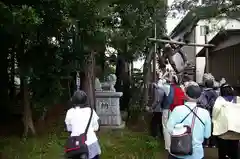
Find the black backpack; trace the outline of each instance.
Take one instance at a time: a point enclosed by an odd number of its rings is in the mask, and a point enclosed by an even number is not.
[[[79,135],[80,136],[70,136],[67,140],[65,148],[65,153],[67,158],[72,158],[74,157],[83,155],[87,157],[88,159],[89,154],[88,147],[85,142],[86,142],[87,138],[87,134],[91,121],[93,113],[93,109],[91,107],[91,112],[89,120],[86,128],[84,133]]]
[[[213,90],[206,90],[208,91],[204,92],[204,95],[205,99],[207,102],[203,107],[209,111],[210,113],[211,114],[212,114],[212,110],[214,105],[217,98],[218,97],[216,92]]]

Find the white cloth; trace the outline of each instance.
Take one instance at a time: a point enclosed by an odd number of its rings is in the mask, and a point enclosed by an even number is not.
[[[238,95],[237,97],[237,101],[236,102],[240,104],[240,97]]]
[[[162,119],[163,131],[164,138],[165,144],[165,148],[166,150],[170,150],[170,146],[171,142],[169,141],[171,141],[170,134],[168,131],[167,127],[167,123],[170,111],[168,110],[170,109],[163,109]]]
[[[163,84],[161,88],[163,89],[167,97],[169,95],[170,91],[170,84],[164,83],[166,84]]]
[[[218,136],[219,136],[224,139],[240,139],[240,121],[239,123],[240,118],[239,113],[240,115],[240,104],[238,104],[226,101],[222,96],[218,97],[214,104],[212,116],[213,128],[213,135]],[[231,135],[228,134],[231,133]]]
[[[84,108],[76,107],[77,108],[72,108],[68,110],[66,115],[65,122],[68,131],[71,132],[71,136],[77,136],[84,133],[85,130],[90,117],[91,111],[92,110],[88,107]],[[93,113],[91,121],[87,134],[87,139],[86,144],[89,145],[90,145],[98,141],[95,131],[97,131],[99,127],[98,120],[99,118],[95,111],[93,109]]]
[[[172,58],[175,64],[177,69],[179,72],[183,71],[185,67],[185,63],[180,53],[178,52],[174,54]]]
[[[187,128],[185,127],[184,126],[182,123],[180,124],[176,124],[172,132],[172,135],[181,135],[187,132]]]

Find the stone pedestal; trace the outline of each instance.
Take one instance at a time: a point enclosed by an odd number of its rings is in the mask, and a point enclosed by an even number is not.
[[[122,120],[121,118],[121,114],[120,109],[119,100],[122,95],[122,92],[104,91],[96,91],[96,112],[100,118],[100,123],[101,127],[112,128],[124,128],[125,124]]]

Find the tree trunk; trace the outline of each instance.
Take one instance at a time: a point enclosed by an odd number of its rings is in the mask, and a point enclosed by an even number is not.
[[[133,60],[131,60],[130,65],[131,66],[130,69],[130,78],[132,82],[134,71],[134,69]]]
[[[149,52],[149,53],[146,58],[144,63],[143,74],[144,78],[143,76],[143,81],[144,85],[143,88],[143,92],[141,106],[143,108],[147,106],[148,102],[148,95],[149,89],[150,73],[150,66],[153,54],[153,50],[152,48]]]
[[[27,74],[29,67],[27,63],[25,51],[25,39],[24,34],[21,39],[20,43],[18,47],[18,54],[17,59],[19,64],[20,76],[20,92],[22,96],[21,100],[21,104],[23,108],[23,117],[24,131],[23,135],[26,136],[28,135],[29,129],[34,136],[36,133],[35,128],[33,123],[31,107],[30,100],[30,96],[28,88],[28,81]]]
[[[120,109],[123,111],[128,110],[130,99],[131,92],[130,91],[130,74],[129,65],[121,55],[119,55],[117,56],[116,73],[115,72],[117,79],[115,87],[117,92],[123,92],[123,95],[120,100]]]
[[[68,95],[69,100],[70,99],[72,95],[71,92],[71,79],[68,79],[67,81]]]
[[[90,105],[95,108],[95,85],[94,87],[95,79],[94,69],[95,67],[95,59],[94,54],[95,53],[91,52],[89,58],[85,60],[84,69],[84,73],[85,77],[83,79],[83,90],[87,93],[89,102]]]
[[[0,90],[0,98],[1,96],[0,105],[0,119],[4,119],[1,121],[8,121],[5,119],[9,117],[9,104],[8,87],[9,83],[8,68],[8,49],[9,49],[6,41],[4,41],[2,46],[1,49],[1,56],[0,61],[1,65],[0,70],[1,75],[0,82],[1,83]],[[7,40],[9,37],[3,33],[1,32],[0,34],[2,39],[3,39]]]
[[[123,58],[122,58],[120,54],[117,55],[116,66],[116,70],[115,74],[117,78],[115,86],[116,91],[119,92],[123,92],[123,87],[122,89],[123,82],[122,78],[123,74],[124,71],[123,71],[125,67],[125,62]]]
[[[35,128],[33,123],[31,107],[30,106],[30,101],[28,88],[27,79],[26,77],[22,76],[21,79],[21,84],[20,88],[21,86],[22,100],[22,104],[24,109],[23,112],[23,116],[24,130],[24,134],[22,135],[27,136],[29,131],[29,128],[31,132],[34,136],[36,133]]]
[[[92,105],[95,110],[96,110],[96,103],[95,88],[95,84],[96,72],[96,68],[95,70],[96,66],[95,53],[94,51],[91,56],[92,56],[92,64],[91,68],[93,69],[91,69],[92,75],[92,81],[91,79],[92,83],[92,94],[93,102],[92,100],[93,105]]]
[[[129,109],[129,105],[131,97],[131,92],[130,77],[130,70],[129,63],[127,62],[125,62],[125,68],[123,74],[123,99],[122,108],[121,110],[125,111]]]
[[[10,62],[10,72],[11,70],[10,76],[11,80],[10,81],[10,91],[9,96],[12,102],[15,100],[16,94],[15,79],[15,75],[16,75],[15,71],[15,67],[16,61],[15,63],[16,58],[15,54],[16,55],[15,51],[14,49],[11,53]]]

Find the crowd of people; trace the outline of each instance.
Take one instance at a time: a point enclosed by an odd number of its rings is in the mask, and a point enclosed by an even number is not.
[[[184,83],[180,84],[177,76],[173,74],[170,78],[162,79],[153,84],[154,94],[153,103],[151,107],[147,107],[147,110],[151,110],[152,114],[151,127],[151,135],[156,138],[162,137],[165,142],[165,149],[169,154],[168,159],[204,159],[204,147],[218,148],[218,159],[238,159],[238,150],[239,140],[235,139],[225,139],[218,136],[213,136],[213,129],[212,118],[214,108],[219,98],[231,103],[237,103],[237,97],[232,87],[225,82],[221,83],[218,88],[214,87],[214,81],[211,79],[204,80],[204,86],[200,87],[196,82],[192,81],[188,78]],[[100,159],[101,150],[96,133],[99,129],[99,118],[96,112],[87,103],[87,96],[85,92],[79,90],[75,92],[70,102],[72,107],[67,112],[65,122],[67,129],[70,134],[66,144],[65,151],[68,158],[77,159]]]
[[[201,87],[195,82],[189,79],[180,85],[177,75],[174,75],[170,77],[172,78],[162,79],[153,84],[154,91],[154,95],[152,107],[146,109],[152,110],[153,114],[151,125],[151,135],[158,138],[161,137],[165,140],[165,148],[169,155],[169,159],[177,159],[181,158],[188,159],[200,159],[204,158],[204,147],[218,148],[218,159],[238,159],[238,150],[239,140],[234,140],[222,139],[221,137],[212,135],[213,128],[212,119],[212,113],[214,106],[216,100],[220,97],[229,102],[236,103],[237,96],[236,96],[233,88],[225,82],[220,84],[217,88],[214,85],[214,79],[205,79],[203,83],[203,87]]]

